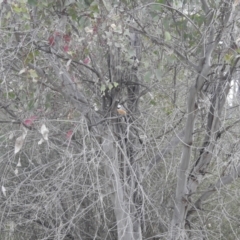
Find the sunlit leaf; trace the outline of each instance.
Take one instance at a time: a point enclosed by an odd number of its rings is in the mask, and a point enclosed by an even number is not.
[[[105,92],[106,88],[106,85],[102,84],[100,90],[102,91],[100,92]]]
[[[119,84],[117,82],[113,82],[114,87],[117,87]]]
[[[44,139],[42,138],[38,141],[38,145],[41,145],[44,141]]]
[[[9,136],[9,140],[12,140],[14,136],[14,133],[12,131]]]
[[[26,68],[24,68],[20,70],[18,74],[20,75],[26,72]]]
[[[6,188],[2,185],[1,189],[4,196],[6,197]]]
[[[110,25],[113,30],[117,29],[116,28],[116,25],[114,24],[112,24]]]
[[[110,90],[114,87],[113,86],[110,82],[108,85],[109,90]]]
[[[19,157],[17,165],[17,167],[21,167],[22,165],[21,166],[21,161],[20,157]]]
[[[84,27],[86,28],[84,29],[86,32],[87,33],[93,33],[93,29],[88,27]]]
[[[15,144],[14,152],[15,154],[19,152],[21,149],[23,145],[25,138],[27,134],[27,130],[26,132],[24,132],[21,136],[16,139]]]
[[[227,53],[224,57],[225,61],[229,63],[231,63],[232,59],[233,61],[234,55],[230,53],[228,55]]]
[[[33,79],[38,77],[38,76],[35,70],[31,69],[28,71],[30,74],[30,75]]]
[[[40,131],[42,135],[44,140],[48,141],[48,136],[49,130],[44,123],[41,127]]]
[[[68,60],[68,61],[66,65],[66,67],[69,67],[72,61],[72,59]]]
[[[14,152],[15,154],[19,152],[21,149],[23,145],[24,140],[25,139],[21,136],[17,138],[15,142],[15,148]]]
[[[23,9],[21,7],[13,6],[13,8],[12,8],[14,12],[19,13],[23,12]]]

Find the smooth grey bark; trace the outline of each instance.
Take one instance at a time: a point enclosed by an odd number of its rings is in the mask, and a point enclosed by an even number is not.
[[[198,108],[197,101],[198,94],[202,91],[203,86],[208,79],[208,75],[211,68],[212,60],[212,54],[222,37],[233,24],[232,17],[234,10],[234,6],[232,1],[228,2],[221,2],[220,11],[218,12],[210,8],[207,1],[201,0],[202,8],[206,15],[206,19],[202,36],[203,37],[201,54],[198,58],[200,59],[198,64],[192,63],[187,56],[161,39],[150,34],[143,28],[140,29],[133,27],[136,31],[147,37],[160,46],[164,46],[169,49],[173,50],[176,55],[191,69],[197,73],[197,77],[190,89],[187,102],[187,118],[184,133],[183,150],[177,176],[177,184],[174,211],[171,224],[171,227],[169,231],[169,239],[182,239],[187,238],[185,227],[185,220],[188,212],[190,200],[190,193],[194,192],[194,189],[191,189],[188,179],[189,163],[190,163],[194,130],[194,123]],[[154,157],[145,171],[144,176],[148,174],[155,164],[161,160],[164,155],[165,152],[158,154]],[[212,131],[216,130],[219,126],[218,120],[215,118],[213,125]],[[223,107],[225,100],[223,99],[216,105]],[[207,154],[206,162],[210,162],[211,158],[211,154]],[[209,146],[212,150],[214,147],[214,142],[213,145]],[[172,8],[165,5],[162,5],[167,8]],[[176,140],[174,144],[179,144]],[[226,95],[228,91],[226,88]]]
[[[190,89],[188,98],[187,102],[188,110],[187,109],[188,114],[185,129],[185,133],[183,149],[182,155],[180,163],[178,170],[177,179],[177,184],[174,211],[171,226],[170,235],[170,239],[184,239],[187,237],[185,233],[185,222],[188,211],[190,204],[190,195],[194,190],[192,184],[187,182],[188,176],[189,165],[191,158],[191,153],[193,140],[194,122],[198,107],[196,101],[197,95],[201,90],[207,78],[211,65],[211,59],[213,50],[215,49],[218,43],[226,29],[231,24],[232,8],[231,2],[223,6],[221,13],[223,19],[218,25],[217,27],[212,23],[212,19],[210,22],[207,21],[209,25],[209,34],[206,39],[203,45],[202,56],[203,60],[199,64],[198,68],[199,70],[199,74],[195,82]],[[207,153],[206,151],[205,161],[210,162],[211,158],[211,152],[214,142],[208,146],[211,148]],[[216,119],[211,130],[215,132],[218,124]],[[206,3],[206,1],[202,1],[205,12],[209,9]],[[223,107],[225,100],[219,107]],[[219,29],[219,32],[216,32],[216,29]],[[196,181],[198,185],[201,182]],[[200,165],[203,163],[201,161]]]
[[[102,147],[106,155],[107,160],[106,167],[106,171],[107,175],[110,180],[110,184],[109,184],[111,195],[112,202],[117,224],[118,234],[118,239],[128,240],[134,239],[133,234],[133,227],[130,215],[130,211],[129,207],[127,203],[123,184],[121,179],[119,155],[114,137],[109,128],[109,134],[105,135]]]
[[[229,80],[232,78],[230,77],[226,79],[221,79],[212,99],[208,117],[208,127],[207,125],[208,130],[205,136],[203,147],[203,151],[200,156],[197,160],[195,165],[191,171],[188,181],[188,187],[190,194],[195,193],[199,184],[202,180],[205,174],[207,168],[212,158],[217,139],[219,135],[220,127],[220,121],[222,114],[223,109],[226,101],[226,97],[228,94],[230,89],[230,85]]]

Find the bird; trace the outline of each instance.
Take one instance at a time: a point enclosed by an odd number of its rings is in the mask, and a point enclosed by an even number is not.
[[[117,111],[119,115],[126,116],[127,115],[127,111],[125,109],[122,105],[118,104],[117,109]]]

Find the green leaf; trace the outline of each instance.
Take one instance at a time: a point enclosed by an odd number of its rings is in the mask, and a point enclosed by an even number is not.
[[[108,89],[110,90],[114,87],[113,86],[110,82],[108,85]]]
[[[156,101],[152,100],[150,102],[151,105],[156,106],[157,105]]]
[[[29,0],[26,2],[30,5],[37,5],[38,1],[36,0]]]
[[[16,98],[15,97],[15,93],[13,92],[8,92],[8,97],[12,99]]]
[[[74,21],[77,20],[77,13],[74,7],[72,7],[68,9],[68,13],[72,18]]]
[[[162,70],[158,69],[156,69],[155,72],[156,78],[159,80],[161,80],[162,72]]]
[[[17,13],[20,13],[24,10],[22,8],[15,6],[13,7],[13,11]]]
[[[93,4],[90,6],[90,10],[95,13],[98,13],[99,12],[98,5],[97,4]]]
[[[113,82],[114,87],[116,88],[119,84],[117,82]]]
[[[141,64],[143,64],[144,67],[147,68],[149,67],[149,62],[147,61],[142,61]]]
[[[106,90],[106,85],[102,84],[100,90],[102,91],[100,92],[105,92]]]
[[[230,54],[226,54],[224,57],[224,59],[227,63],[231,63],[232,59],[233,61],[234,55],[229,53]]]
[[[84,0],[85,4],[88,6],[90,6],[92,4],[93,0]]]
[[[171,36],[169,32],[167,30],[165,33],[165,39],[166,41],[170,41],[171,40]]]
[[[152,76],[152,72],[150,71],[146,72],[146,74],[144,76],[145,81],[148,82],[150,81]]]
[[[35,50],[36,51],[31,51],[27,56],[25,59],[25,64],[27,64],[33,62],[36,56],[39,56],[39,51]]]
[[[38,76],[35,70],[31,69],[28,71],[31,77],[33,78],[37,78]]]

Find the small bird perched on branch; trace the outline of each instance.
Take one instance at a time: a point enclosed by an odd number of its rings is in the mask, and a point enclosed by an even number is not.
[[[127,115],[127,111],[126,110],[122,105],[118,104],[117,109],[118,114],[125,116]]]

